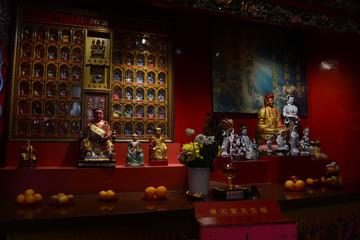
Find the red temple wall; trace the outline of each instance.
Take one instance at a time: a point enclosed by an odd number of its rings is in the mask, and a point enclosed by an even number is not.
[[[360,53],[360,48],[358,47],[359,35],[354,35],[346,34],[338,36],[314,34],[308,34],[307,41],[307,54],[309,98],[309,114],[311,134],[314,140],[320,139],[323,150],[330,158],[338,162],[342,170],[341,173],[345,176],[359,178],[358,170],[360,166],[359,155],[360,114],[359,101],[360,90],[359,71],[359,64],[358,57]],[[332,61],[335,67],[330,70],[325,70],[320,67],[322,61]]]
[[[311,131],[310,135],[313,140],[319,139],[325,153],[340,164],[343,176],[358,177],[357,170],[360,166],[357,156],[357,147],[359,132],[359,116],[358,98],[360,89],[357,72],[360,68],[357,59],[360,52],[358,45],[359,36],[347,34],[343,34],[339,36],[316,33],[311,30],[306,30],[306,39],[307,73],[309,100],[309,116],[302,118],[301,123],[302,128],[309,126]],[[175,143],[185,143],[191,140],[185,134],[185,128],[193,128],[199,134],[202,130],[206,116],[206,112],[212,112],[211,48],[210,35],[210,18],[190,13],[184,17],[184,12],[169,11],[165,13],[159,10],[162,14],[163,20],[172,22],[174,59],[173,63],[174,69],[174,103]],[[78,151],[79,143],[37,143],[32,143],[39,153],[38,166],[75,166],[79,156]],[[241,123],[248,124],[248,133],[251,138],[255,137],[256,125],[256,116],[250,115],[230,115],[235,121],[235,128],[237,132]],[[6,161],[7,166],[17,166],[20,147],[24,143],[7,142]],[[324,71],[320,67],[320,62],[328,59],[337,61],[336,69]],[[119,143],[117,149],[124,149],[127,144]],[[116,159],[123,159],[126,157],[117,155]],[[123,164],[124,160],[118,160]]]

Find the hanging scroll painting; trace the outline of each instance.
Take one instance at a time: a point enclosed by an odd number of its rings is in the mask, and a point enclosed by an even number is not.
[[[267,94],[274,94],[275,98],[274,105],[280,112],[286,103],[286,95],[289,91],[292,92],[295,98],[295,103],[299,109],[299,113],[304,116],[308,114],[308,104],[305,61],[304,50],[304,41],[301,33],[273,26],[246,23],[218,22],[212,23],[212,67],[213,89],[213,111],[218,112],[241,113],[257,113],[264,105],[264,96]]]

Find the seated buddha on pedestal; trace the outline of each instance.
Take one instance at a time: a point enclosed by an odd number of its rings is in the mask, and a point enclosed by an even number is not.
[[[260,137],[261,139],[266,140],[269,135],[272,139],[274,136],[276,137],[280,134],[283,129],[287,132],[287,128],[283,125],[281,120],[281,116],[277,109],[273,107],[274,101],[274,95],[272,94],[267,94],[265,97],[264,103],[265,107],[260,110],[258,114],[257,133]]]

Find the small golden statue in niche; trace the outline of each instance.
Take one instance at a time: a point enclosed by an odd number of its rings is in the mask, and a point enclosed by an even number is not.
[[[95,42],[95,39],[93,39],[91,47],[91,58],[104,58],[105,54],[105,42],[104,40],[100,41],[100,39],[97,39]]]
[[[36,151],[30,143],[30,140],[27,140],[27,144],[26,145],[21,147],[20,154],[20,159],[19,163],[18,168],[35,168],[37,159],[36,158]]]
[[[155,134],[150,140],[150,159],[149,164],[150,166],[163,165],[168,165],[167,156],[167,145],[166,145],[164,137],[161,136],[162,129],[160,128],[156,128],[155,130]]]

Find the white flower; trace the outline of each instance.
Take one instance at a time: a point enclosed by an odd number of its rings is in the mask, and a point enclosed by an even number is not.
[[[193,135],[195,133],[194,129],[187,128],[186,131],[186,135],[189,136]]]
[[[215,136],[208,136],[206,139],[206,140],[205,144],[208,145],[209,145],[213,144],[215,140]]]
[[[202,134],[200,134],[196,136],[195,141],[196,142],[198,142],[200,144],[205,144],[206,142],[206,136]]]

